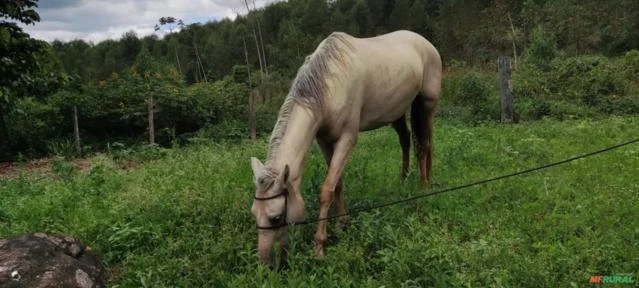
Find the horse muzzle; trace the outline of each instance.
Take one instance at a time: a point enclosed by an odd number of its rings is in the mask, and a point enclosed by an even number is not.
[[[281,238],[276,241],[259,241],[258,246],[258,255],[261,262],[265,265],[267,265],[272,268],[277,268],[278,270],[284,266],[287,266],[287,258],[288,240],[286,236],[282,236]],[[277,251],[279,257],[274,257]],[[275,247],[275,243],[280,244]]]

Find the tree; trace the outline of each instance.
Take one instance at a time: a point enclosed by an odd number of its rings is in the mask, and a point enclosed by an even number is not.
[[[184,27],[184,23],[183,20],[170,16],[167,17],[161,17],[158,22],[159,23],[154,26],[154,31],[158,31],[164,26],[170,26],[172,27],[170,28],[169,29],[169,33],[172,33],[174,28],[175,29],[177,27],[182,28]],[[173,42],[174,53],[175,53],[176,64],[181,74],[182,70],[178,53],[177,47],[177,43]],[[176,27],[171,26],[171,25],[176,25]]]
[[[146,46],[144,46],[137,55],[134,69],[138,72],[135,75],[139,76],[142,81],[141,83],[142,93],[147,95],[140,95],[144,98],[146,98],[148,118],[149,144],[155,144],[155,102],[154,95],[156,92],[157,86],[156,79],[160,72],[160,70],[157,64],[151,56]]]
[[[261,35],[261,29],[259,19],[256,19],[256,17],[253,17],[254,20],[252,26],[252,32],[256,47],[256,51],[258,55],[258,58],[261,72],[267,75],[268,74],[267,69],[266,59],[264,53],[263,43]],[[247,10],[247,18],[251,17],[251,11],[247,0],[244,0],[244,3]],[[256,33],[256,25],[260,36]]]
[[[301,25],[302,31],[311,35],[322,38],[327,36],[325,34],[327,29],[326,28],[327,23],[329,23],[330,17],[327,4],[325,0],[309,0],[306,5],[304,15],[301,20]]]
[[[415,0],[410,8],[408,16],[407,24],[410,30],[420,34],[430,40],[433,40],[433,30],[431,18],[428,8],[426,5],[425,0]]]
[[[557,49],[556,42],[554,35],[545,30],[542,26],[537,26],[531,34],[531,42],[523,57],[523,61],[527,64],[532,66],[542,71],[549,71],[551,60],[557,56]]]
[[[408,29],[409,17],[411,5],[411,0],[396,0],[391,14],[389,18],[389,27],[393,30]]]
[[[388,32],[387,22],[390,14],[393,9],[394,0],[365,0],[369,11],[368,15],[371,22],[371,28],[369,26],[370,36],[374,36],[377,34],[382,34]]]
[[[350,12],[351,15],[357,24],[359,28],[359,36],[369,36],[369,31],[372,31],[372,22],[369,9],[367,3],[363,0],[358,0]]]
[[[358,36],[359,32],[359,27],[355,21],[350,17],[346,14],[345,14],[339,9],[334,9],[331,17],[330,26],[330,30],[335,31],[341,31],[353,35]]]
[[[18,22],[28,25],[38,22],[40,18],[37,12],[32,8],[37,7],[36,0],[16,0],[12,1],[0,1],[0,56],[0,100],[0,160],[7,159],[8,155],[8,145],[9,141],[4,117],[9,111],[13,96],[19,93],[25,87],[33,84],[33,80],[32,73],[38,69],[37,54],[46,47],[46,43],[33,39],[18,26],[16,22]]]

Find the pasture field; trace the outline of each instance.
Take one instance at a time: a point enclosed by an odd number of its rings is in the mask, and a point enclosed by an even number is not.
[[[315,225],[291,227],[290,269],[278,273],[257,264],[255,220],[249,210],[254,192],[249,157],[265,158],[267,139],[254,143],[200,144],[162,151],[161,156],[128,170],[119,169],[111,156],[94,157],[89,171],[76,171],[65,161],[54,162],[52,174],[24,173],[14,178],[0,180],[0,237],[29,232],[52,232],[74,235],[98,252],[110,271],[110,287],[589,287],[589,276],[631,274],[637,286],[639,276],[639,143],[542,171],[352,216],[347,230],[339,231],[333,221],[330,226],[326,260],[315,259],[312,251]],[[433,190],[444,188],[541,165],[627,141],[639,136],[639,117],[615,117],[597,120],[541,121],[513,125],[485,124],[474,127],[460,126],[437,118],[434,141]],[[400,179],[401,155],[397,137],[391,127],[362,134],[345,172],[345,192],[349,209],[366,207],[421,193],[414,158],[411,154],[411,173],[406,181]],[[307,218],[316,218],[318,206],[318,193],[326,168],[315,143],[306,161],[302,189],[307,209]]]

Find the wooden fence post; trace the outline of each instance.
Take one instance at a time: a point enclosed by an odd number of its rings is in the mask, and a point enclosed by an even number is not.
[[[505,123],[512,123],[514,119],[514,114],[513,99],[511,83],[511,65],[512,61],[511,57],[505,56],[499,56],[498,61],[501,93],[500,97],[501,101],[501,121]]]
[[[77,106],[73,105],[73,117],[74,137],[74,145],[76,149],[76,152],[80,158],[82,156],[82,152],[80,139],[79,126],[78,113]]]

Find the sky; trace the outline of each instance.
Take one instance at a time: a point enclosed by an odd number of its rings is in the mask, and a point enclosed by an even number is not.
[[[21,25],[25,31],[35,38],[47,41],[59,40],[64,41],[79,39],[95,43],[108,39],[119,39],[125,32],[134,30],[140,38],[154,33],[160,36],[165,32],[155,32],[154,27],[160,17],[171,16],[184,20],[185,24],[198,23],[203,23],[214,20],[220,20],[227,17],[234,19],[237,12],[244,15],[246,11],[243,0],[39,0],[36,10],[42,19],[34,25]],[[258,8],[278,0],[248,0],[249,4],[253,10],[253,1]]]

